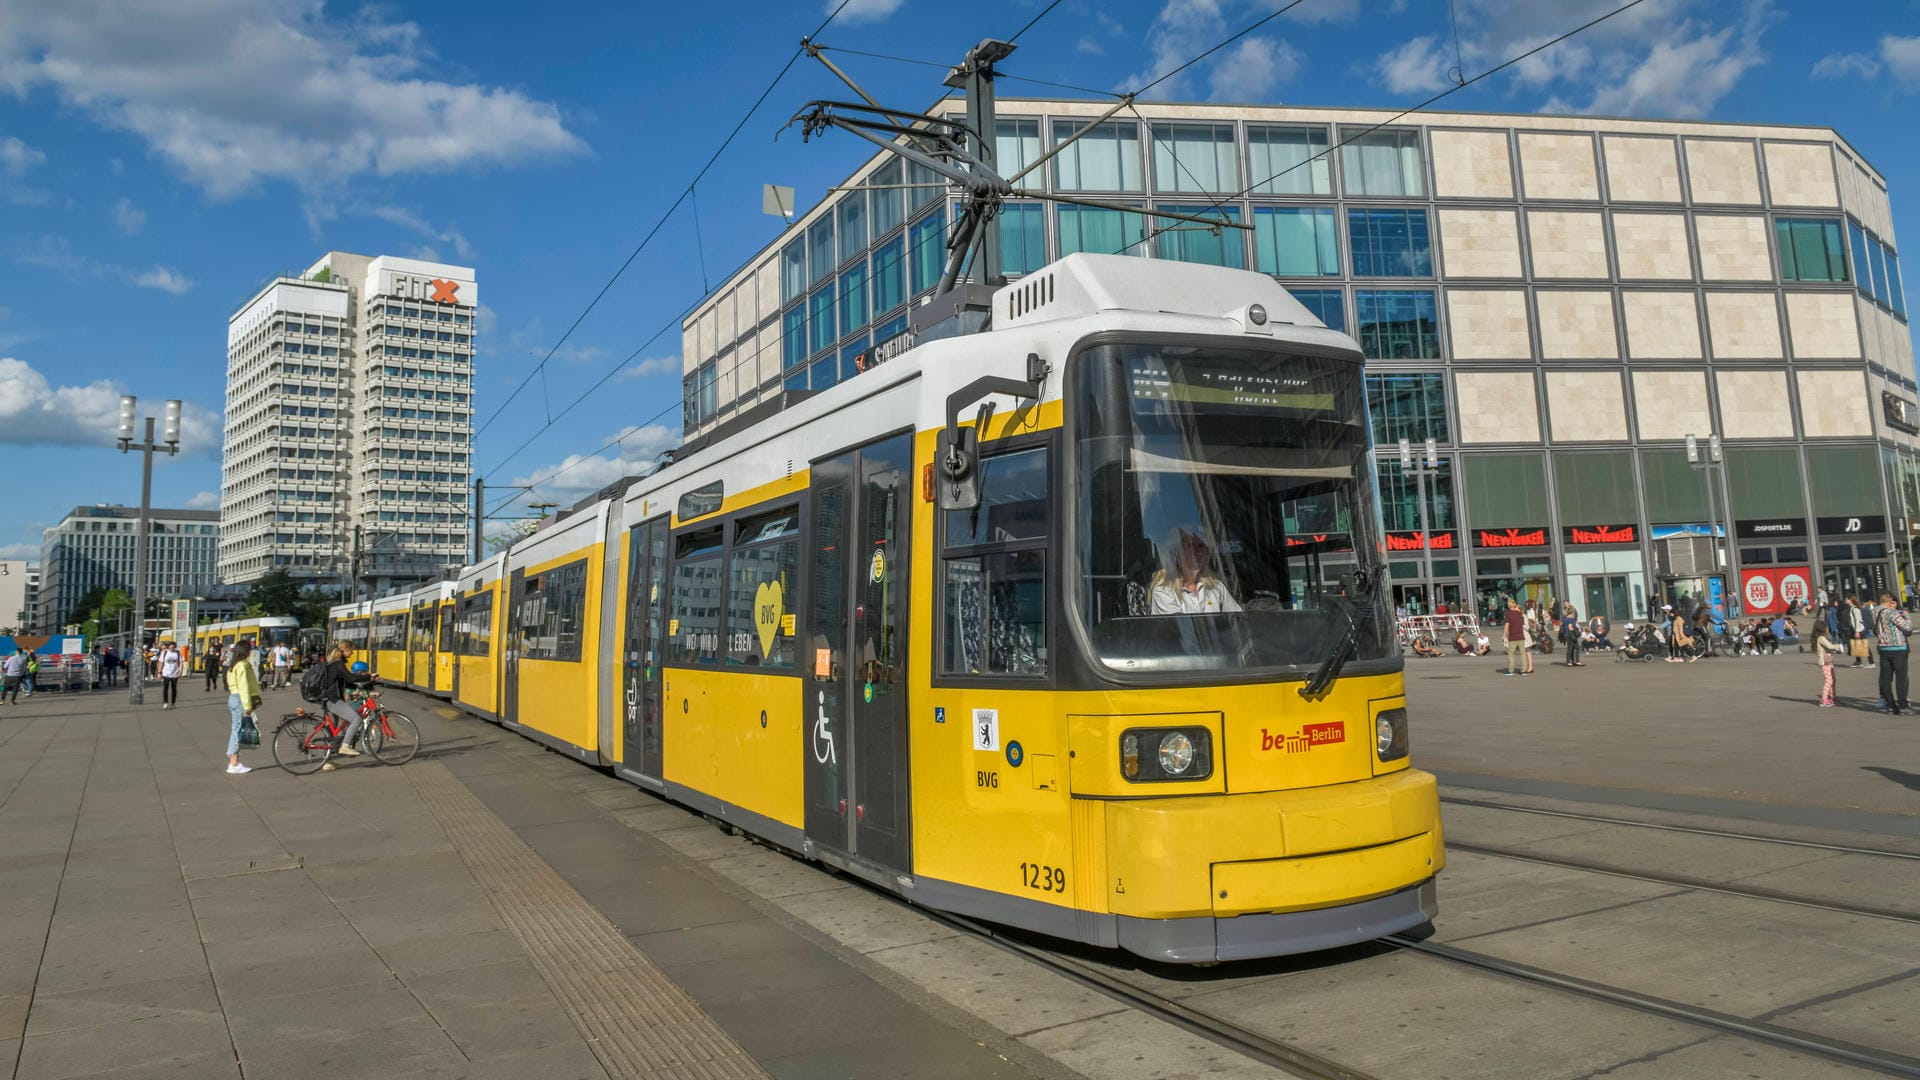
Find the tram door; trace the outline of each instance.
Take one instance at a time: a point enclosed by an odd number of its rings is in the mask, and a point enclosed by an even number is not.
[[[623,654],[623,764],[629,769],[656,781],[663,776],[663,720],[660,657],[669,521],[663,517],[634,526],[630,531],[626,627]]]
[[[410,609],[406,615],[405,634],[401,646],[405,651],[405,683],[418,688],[421,684],[420,680],[416,678],[414,653],[417,643],[418,628],[415,624],[418,619],[418,609]]]
[[[438,628],[435,657],[436,669],[436,681],[434,689],[457,695],[459,670],[458,653],[455,642],[456,601],[440,604],[438,608]],[[438,673],[443,666],[447,673],[445,685],[440,684]]]
[[[499,705],[499,715],[506,723],[517,723],[518,687],[518,669],[521,634],[521,606],[524,596],[524,570],[517,568],[510,572],[508,591],[508,606],[503,626],[504,634],[500,645],[502,660],[502,696]]]
[[[812,842],[900,872],[910,869],[910,800],[906,679],[910,568],[909,524],[913,491],[910,436],[902,435],[812,465],[811,597],[807,613],[803,715],[807,722],[805,835]]]

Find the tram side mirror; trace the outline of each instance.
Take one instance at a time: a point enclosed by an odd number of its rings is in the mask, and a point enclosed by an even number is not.
[[[975,510],[980,502],[980,434],[985,430],[994,410],[993,402],[982,402],[977,413],[975,425],[970,428],[952,424],[946,431],[945,450],[939,461],[938,492],[940,508],[944,510]]]

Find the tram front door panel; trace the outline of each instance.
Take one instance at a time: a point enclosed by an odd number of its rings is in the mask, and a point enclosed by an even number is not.
[[[626,634],[622,652],[623,682],[623,763],[626,768],[656,781],[662,777],[663,757],[662,693],[660,660],[666,543],[670,523],[663,518],[637,525],[630,529]]]

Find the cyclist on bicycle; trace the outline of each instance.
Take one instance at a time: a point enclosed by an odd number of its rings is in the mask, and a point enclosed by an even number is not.
[[[331,649],[322,682],[322,697],[330,714],[346,725],[337,753],[343,756],[358,756],[360,752],[352,746],[361,724],[359,713],[345,698],[349,690],[363,689],[378,678],[368,671],[365,662],[348,663],[353,651],[351,644],[339,641]]]

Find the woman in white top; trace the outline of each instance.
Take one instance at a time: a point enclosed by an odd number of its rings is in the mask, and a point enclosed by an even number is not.
[[[176,644],[170,641],[162,644],[158,658],[158,666],[163,685],[163,709],[174,709],[177,698],[177,684],[185,666],[181,652]]]
[[[1171,532],[1161,550],[1163,566],[1153,574],[1150,590],[1151,611],[1156,615],[1236,612],[1242,610],[1221,581],[1212,572],[1211,545],[1197,529],[1178,527]]]

